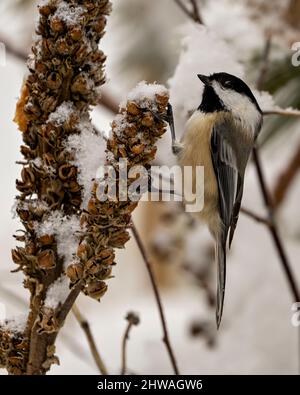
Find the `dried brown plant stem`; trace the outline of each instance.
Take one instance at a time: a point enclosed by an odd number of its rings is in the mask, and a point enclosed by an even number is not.
[[[98,349],[93,335],[88,321],[87,320],[83,315],[76,304],[74,304],[72,308],[72,311],[76,319],[84,332],[86,336],[91,353],[98,368],[99,372],[103,375],[107,375],[109,374],[105,364],[100,354]]]
[[[161,298],[156,281],[152,266],[148,257],[140,236],[133,222],[131,229],[139,249],[142,256],[148,272],[155,297],[159,312],[161,322],[163,331],[163,341],[166,347],[168,354],[170,358],[174,373],[174,374],[179,375],[179,371],[178,366],[173,349],[170,342],[167,324],[162,303]]]
[[[104,89],[102,93],[101,92],[101,97],[99,101],[99,105],[102,106],[112,113],[114,114],[118,113],[119,107],[118,103],[117,102],[113,97],[110,92]],[[13,57],[18,60],[24,63],[27,61],[27,54],[23,51],[19,49],[18,49],[14,46],[0,33],[0,42],[4,44],[6,49],[6,52]]]
[[[41,367],[45,359],[45,350],[50,347],[50,348],[54,345],[56,338],[58,334],[58,331],[51,333],[46,333],[38,334],[38,322],[32,327],[32,334],[30,344],[30,348],[29,361],[27,365],[27,375],[33,375],[40,374]],[[57,323],[58,327],[62,327],[67,316],[81,291],[82,284],[79,282],[70,292],[66,300],[60,309],[57,318]]]
[[[129,338],[130,333],[132,328],[137,325],[139,324],[139,318],[135,313],[131,312],[127,314],[126,319],[128,323],[127,324],[125,332],[122,341],[121,365],[121,375],[125,375],[127,371],[127,345]]]
[[[105,83],[104,64],[106,57],[98,47],[99,42],[104,34],[107,16],[112,8],[108,0],[71,0],[67,2],[50,0],[38,5],[39,19],[36,30],[37,34],[28,63],[29,73],[22,87],[21,95],[17,105],[15,120],[22,134],[24,145],[20,146],[24,159],[21,176],[16,183],[18,193],[16,210],[24,227],[24,234],[15,236],[17,240],[24,244],[12,250],[12,258],[17,267],[16,271],[22,270],[25,276],[24,285],[30,292],[30,307],[25,329],[16,336],[8,338],[13,347],[6,347],[0,350],[1,365],[11,374],[44,375],[58,359],[55,355],[55,340],[78,295],[85,284],[79,278],[69,292],[66,271],[71,261],[59,253],[60,236],[48,230],[44,234],[39,233],[41,227],[55,215],[65,220],[71,217],[79,223],[83,198],[82,193],[83,187],[77,177],[79,170],[74,161],[74,152],[69,152],[65,144],[67,138],[78,136],[82,131],[81,119],[85,119],[86,126],[92,130],[90,115],[90,108],[99,102],[99,88]],[[5,338],[6,332],[3,326],[0,335]],[[22,349],[18,349],[18,341],[22,341]],[[15,57],[24,55],[14,52]]]

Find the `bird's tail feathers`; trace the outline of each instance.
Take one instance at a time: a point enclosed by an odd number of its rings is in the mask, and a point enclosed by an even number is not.
[[[220,325],[222,317],[224,301],[225,292],[226,278],[226,237],[219,237],[216,241],[216,257],[218,274],[217,299],[216,320],[218,330]]]

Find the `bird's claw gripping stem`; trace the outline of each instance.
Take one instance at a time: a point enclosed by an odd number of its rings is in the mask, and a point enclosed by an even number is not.
[[[153,116],[157,119],[161,120],[168,123],[170,127],[171,132],[172,144],[172,151],[174,155],[178,155],[181,151],[181,145],[176,139],[175,126],[173,113],[173,109],[172,105],[168,102],[167,110],[167,114],[164,116],[159,115],[156,113],[152,112]]]

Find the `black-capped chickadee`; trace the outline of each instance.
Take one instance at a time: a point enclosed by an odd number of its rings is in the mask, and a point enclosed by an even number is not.
[[[218,281],[216,318],[218,328],[221,322],[224,300],[226,271],[226,246],[229,233],[229,247],[230,247],[238,219],[242,199],[245,169],[254,144],[262,125],[262,112],[250,88],[241,79],[226,73],[216,73],[209,76],[197,75],[204,85],[204,90],[201,104],[187,122],[183,136],[180,142],[176,142],[174,124],[170,122],[172,137],[173,152],[178,155],[178,161],[181,166],[204,166],[204,206],[202,211],[197,213],[197,217],[206,223],[215,240],[216,246],[216,260],[218,264]],[[172,112],[170,107],[169,112],[172,119]]]

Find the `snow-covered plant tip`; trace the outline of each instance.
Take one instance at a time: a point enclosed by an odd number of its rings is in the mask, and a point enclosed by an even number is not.
[[[93,187],[92,196],[88,204],[88,208],[81,218],[81,226],[85,229],[84,236],[78,248],[77,255],[78,260],[68,267],[67,272],[72,284],[82,283],[84,292],[95,299],[100,299],[107,290],[107,284],[103,281],[110,277],[114,260],[114,248],[123,248],[129,237],[128,229],[131,219],[131,214],[138,202],[129,201],[119,201],[117,195],[115,200],[102,201],[97,198],[97,191],[100,180],[96,180]],[[126,102],[121,105],[120,112],[112,123],[112,131],[107,143],[107,156],[106,165],[114,167],[118,180],[120,159],[126,160],[128,173],[134,165],[140,165],[147,169],[154,158],[157,149],[155,144],[166,130],[166,123],[162,120],[166,115],[166,110],[169,98],[167,90],[163,86],[154,84],[148,85],[142,82],[130,93]],[[129,179],[129,188],[134,179]]]
[[[24,226],[24,232],[15,236],[23,244],[12,251],[13,262],[25,273],[24,285],[31,293],[29,314],[23,330],[12,331],[13,324],[0,326],[0,363],[12,374],[44,374],[57,359],[54,355],[54,344],[57,332],[80,290],[69,291],[69,282],[65,274],[65,268],[71,263],[73,247],[75,255],[79,240],[80,216],[88,197],[86,190],[92,186],[91,168],[87,174],[88,180],[82,181],[82,167],[79,159],[85,156],[73,149],[71,142],[82,138],[84,141],[97,139],[103,146],[103,141],[92,128],[89,113],[90,107],[99,101],[99,88],[105,81],[104,69],[105,55],[98,48],[99,41],[103,35],[106,23],[106,16],[110,13],[111,6],[108,0],[51,0],[43,1],[39,6],[39,21],[36,29],[37,35],[28,63],[29,75],[23,87],[21,97],[18,103],[15,119],[22,133],[24,144],[20,149],[25,159],[20,180],[17,181],[17,188],[20,193],[17,197],[17,212]],[[46,315],[49,310],[56,312],[50,317]]]

